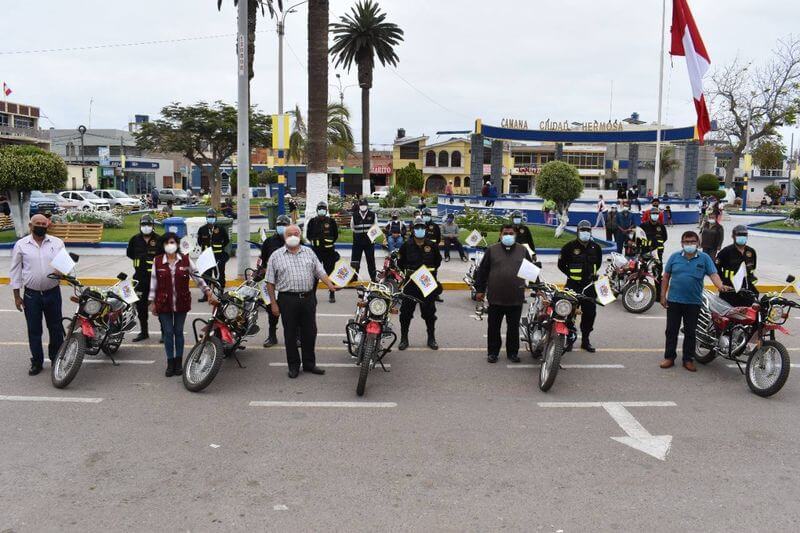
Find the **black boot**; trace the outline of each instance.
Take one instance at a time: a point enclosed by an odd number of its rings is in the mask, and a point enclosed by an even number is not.
[[[435,328],[433,324],[429,324],[427,328],[427,345],[430,349],[434,350],[438,350],[438,344],[435,338]]]
[[[329,303],[336,303],[335,291],[329,291]]]
[[[168,359],[167,362],[167,367],[165,373],[165,377],[172,377],[174,374],[174,370],[175,366],[174,359]]]
[[[132,342],[139,342],[145,340],[149,338],[149,335],[147,331],[143,330],[141,330],[139,334],[134,339],[133,337]]]
[[[176,357],[174,360],[174,367],[173,371],[174,375],[178,376],[182,375],[183,371],[183,367],[182,369],[183,364],[182,357]]]
[[[408,334],[409,329],[409,325],[405,324],[401,324],[401,337],[400,342],[398,348],[401,351],[405,350],[409,347]]]
[[[594,353],[596,352],[596,348],[594,348],[590,342],[588,334],[584,336],[582,336],[581,348],[586,351],[590,353]]]
[[[263,345],[266,349],[277,344],[278,342],[276,335],[276,329],[270,329],[269,332],[267,339],[264,341]]]

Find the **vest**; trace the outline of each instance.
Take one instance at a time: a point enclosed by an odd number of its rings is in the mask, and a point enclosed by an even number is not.
[[[174,312],[179,313],[189,312],[191,305],[191,295],[189,290],[190,264],[188,256],[181,255],[176,264],[174,288],[169,264],[164,261],[164,256],[160,255],[155,258],[155,264],[157,284],[155,299],[155,309],[157,314]],[[173,309],[173,291],[175,295],[175,309]]]

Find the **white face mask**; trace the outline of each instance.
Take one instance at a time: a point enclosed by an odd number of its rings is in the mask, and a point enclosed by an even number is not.
[[[300,238],[299,236],[291,235],[293,236],[286,237],[285,240],[286,243],[289,248],[295,248],[299,246],[300,244]]]
[[[170,254],[175,254],[177,251],[178,247],[179,246],[175,243],[164,244],[164,249],[165,253]]]
[[[366,213],[368,209],[368,206],[363,206],[363,205],[359,207],[359,211],[362,213]]]
[[[142,225],[141,227],[140,225],[140,230],[143,235],[148,235],[152,233],[153,229],[153,227],[148,225]]]

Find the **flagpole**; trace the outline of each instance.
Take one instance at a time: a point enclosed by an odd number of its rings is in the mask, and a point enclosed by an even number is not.
[[[663,100],[663,79],[665,46],[666,0],[662,0],[661,46],[660,47],[659,74],[658,102],[656,134],[657,132],[654,177],[653,193],[656,198],[660,195],[661,153],[662,108]]]

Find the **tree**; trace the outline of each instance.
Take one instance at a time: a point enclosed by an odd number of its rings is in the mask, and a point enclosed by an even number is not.
[[[712,86],[710,93],[712,115],[716,118],[718,130],[716,137],[727,142],[733,156],[726,166],[725,186],[732,187],[734,171],[745,150],[748,140],[748,128],[750,143],[777,135],[777,127],[795,124],[800,101],[800,40],[790,37],[778,42],[771,59],[763,66],[755,67],[750,63],[745,64],[739,59],[715,72],[712,77]]]
[[[753,162],[762,170],[782,169],[784,161],[786,157],[786,150],[784,145],[778,141],[770,139],[762,139],[752,151]]]
[[[317,203],[328,199],[327,151],[328,77],[328,38],[329,4],[328,0],[310,0],[308,18],[308,136],[306,140],[305,153],[308,163],[308,170],[306,184],[306,219],[313,218]]]
[[[248,7],[248,56],[249,80],[252,80],[254,76],[254,71],[253,67],[254,63],[256,32],[258,13],[260,9],[262,15],[265,15],[268,9],[271,18],[276,15],[275,5],[277,5],[277,11],[283,11],[282,0],[249,0]],[[222,9],[223,0],[217,0],[218,11]],[[234,6],[238,6],[238,0],[234,0]]]
[[[134,134],[139,148],[159,152],[179,152],[194,164],[202,169],[206,165],[211,167],[212,173],[210,182],[212,205],[218,209],[220,204],[220,166],[237,151],[237,111],[233,106],[218,101],[211,105],[204,102],[184,107],[179,103],[170,104],[161,110],[161,118],[152,122],[142,124],[141,130]],[[251,107],[250,116],[250,145],[264,147],[271,145],[271,120]]]
[[[777,204],[783,194],[781,189],[778,185],[773,184],[765,186],[764,190],[765,194],[772,199],[773,203]]]
[[[555,232],[556,237],[560,236],[568,222],[568,211],[570,204],[580,196],[584,189],[584,185],[576,166],[560,161],[551,161],[542,166],[541,171],[536,181],[536,194],[545,200],[555,202],[560,222]]]
[[[351,9],[351,13],[340,17],[340,22],[331,24],[334,42],[330,52],[335,58],[337,67],[342,65],[349,71],[354,64],[357,66],[359,84],[362,94],[362,194],[366,196],[370,193],[370,139],[369,135],[370,119],[369,92],[372,86],[375,57],[384,65],[396,66],[399,59],[394,49],[403,39],[403,30],[393,23],[385,22],[386,14],[381,12],[378,4],[372,0],[364,0],[359,2]]]
[[[327,121],[327,159],[345,160],[347,156],[354,153],[354,141],[351,127],[349,123],[350,113],[347,107],[340,103],[329,103]],[[288,159],[296,161],[305,162],[308,131],[298,105],[294,110],[288,113],[294,117],[294,125],[289,141]]]
[[[671,173],[680,169],[681,165],[680,161],[675,158],[675,151],[673,146],[666,146],[661,149],[660,170],[660,175],[662,179]],[[660,191],[655,191],[656,195],[660,194]]]
[[[725,193],[719,190],[720,184],[719,178],[713,174],[704,174],[699,176],[696,183],[698,192],[704,197],[713,196],[720,199],[725,197]]]
[[[20,238],[27,235],[30,217],[30,191],[35,190],[50,190],[63,188],[66,183],[68,174],[66,165],[62,159],[53,153],[45,151],[37,147],[24,145],[10,145],[0,147],[0,190],[6,191],[16,234]]]
[[[249,174],[249,187],[263,187],[273,183],[277,183],[278,174],[275,170],[270,168],[263,171],[259,172],[251,168]],[[238,191],[238,172],[235,168],[230,176],[230,184],[233,191]]]
[[[412,162],[405,167],[397,170],[395,185],[410,192],[421,192],[424,185],[424,175],[422,171],[416,168],[415,164]]]

